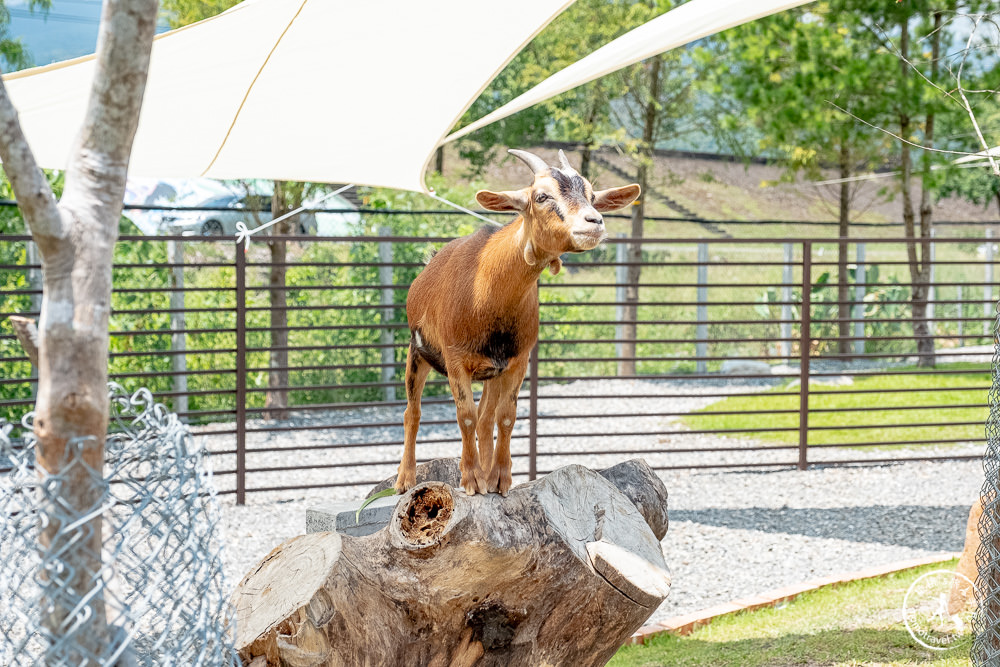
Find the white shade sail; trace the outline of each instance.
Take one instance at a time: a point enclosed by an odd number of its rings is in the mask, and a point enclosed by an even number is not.
[[[809,3],[813,0],[691,0],[684,4],[627,33],[573,64],[551,76],[520,96],[479,120],[448,136],[445,141],[451,141],[543,101],[627,66],[702,38],[756,19]]]
[[[364,184],[424,191],[423,173],[438,144],[485,87],[526,43],[573,0],[506,0],[501,4],[460,0],[364,0],[247,0],[219,16],[158,36],[154,42],[148,82],[130,166],[130,176],[164,178],[255,178]],[[94,68],[93,55],[5,76],[4,81],[36,158],[42,167],[63,169],[85,114]]]

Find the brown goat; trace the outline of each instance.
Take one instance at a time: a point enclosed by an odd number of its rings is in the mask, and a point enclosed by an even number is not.
[[[405,372],[407,407],[404,414],[404,450],[395,486],[400,494],[415,484],[415,445],[420,417],[421,394],[431,367],[447,376],[457,409],[457,417],[462,436],[461,483],[468,495],[498,491],[505,496],[511,485],[510,439],[516,417],[516,403],[531,351],[537,340],[539,324],[538,277],[547,266],[554,275],[561,268],[560,254],[592,250],[607,236],[601,212],[620,209],[632,203],[640,193],[636,184],[596,192],[570,165],[560,150],[561,167],[549,167],[541,158],[525,151],[509,150],[533,170],[534,182],[522,190],[502,192],[479,191],[475,199],[487,210],[516,212],[520,216],[501,228],[489,226],[449,243],[430,260],[408,289],[407,314],[411,336]],[[484,387],[477,409],[470,384],[483,381]],[[493,438],[495,425],[498,431],[495,455]]]

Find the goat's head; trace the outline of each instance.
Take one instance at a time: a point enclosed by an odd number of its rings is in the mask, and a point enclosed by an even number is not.
[[[540,157],[525,151],[510,149],[510,153],[523,161],[531,168],[534,175],[533,183],[525,189],[503,192],[479,191],[475,196],[481,206],[491,211],[513,211],[521,214],[524,220],[524,231],[527,236],[524,252],[524,259],[533,266],[540,257],[555,257],[567,252],[582,252],[593,249],[607,237],[602,213],[619,209],[632,203],[640,195],[640,187],[635,184],[595,192],[591,184],[571,167],[563,151],[559,151],[560,167],[549,166]]]

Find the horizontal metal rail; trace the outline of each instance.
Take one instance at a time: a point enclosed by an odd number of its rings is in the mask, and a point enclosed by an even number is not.
[[[989,389],[995,308],[1000,285],[994,278],[993,238],[935,238],[937,278],[926,292],[926,314],[914,319],[910,295],[916,284],[908,274],[904,240],[868,238],[656,238],[607,240],[610,248],[597,254],[567,257],[562,275],[541,279],[539,355],[520,393],[513,453],[518,464],[537,474],[552,457],[648,456],[657,469],[771,469],[821,465],[862,465],[896,461],[969,459],[965,433],[974,432]],[[241,503],[248,494],[365,485],[359,473],[344,479],[342,471],[396,466],[379,447],[401,447],[405,405],[405,351],[410,345],[404,298],[427,250],[452,240],[448,237],[379,236],[361,237],[268,237],[295,243],[284,261],[274,262],[262,243],[245,252],[229,238],[121,236],[114,278],[111,378],[131,387],[146,384],[202,437],[216,456],[236,457],[215,475],[237,483],[232,491]],[[39,301],[38,265],[18,263],[30,236],[0,236],[0,272],[18,277],[0,295],[0,318],[16,313],[37,316]],[[0,319],[0,409],[13,419],[30,405],[37,380],[11,329]],[[430,377],[423,405],[444,411],[426,412],[418,442],[461,447],[446,378]],[[124,251],[132,242],[181,244],[180,261],[146,262]],[[837,295],[838,246],[844,243],[851,254],[847,299]],[[367,223],[432,212],[362,211]],[[938,367],[918,368],[926,344],[934,344]],[[740,452],[732,461],[700,463],[696,456]],[[628,259],[614,250],[640,243],[642,259]],[[770,450],[797,461],[759,461]],[[267,474],[284,474],[288,485],[267,485]],[[837,453],[834,461],[814,460],[809,451]],[[300,442],[285,435],[311,432],[317,441]],[[866,458],[850,452],[878,447],[879,456]],[[313,464],[294,456],[330,452]],[[928,330],[921,343],[911,332],[915,324]],[[639,293],[638,302],[624,298],[626,287]],[[640,269],[640,277],[632,283],[625,269]],[[919,455],[926,446],[940,447],[932,456]],[[735,373],[715,371],[729,361]],[[586,443],[570,450],[563,441]],[[271,280],[284,269],[286,282]],[[867,260],[854,254],[864,244]]]

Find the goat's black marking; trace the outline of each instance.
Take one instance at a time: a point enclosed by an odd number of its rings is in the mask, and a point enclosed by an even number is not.
[[[466,395],[464,389],[460,386],[456,388],[456,393],[455,397],[457,402],[464,402],[466,399]]]
[[[552,208],[555,213],[561,221],[565,222],[565,217],[559,204],[554,202]]]
[[[498,326],[490,331],[486,339],[477,352],[482,356],[493,361],[496,366],[501,362],[505,368],[510,359],[517,355],[518,351],[517,331],[507,325],[498,323]]]
[[[563,200],[569,202],[577,202],[588,203],[586,192],[586,184],[583,178],[577,174],[569,176],[558,169],[553,168],[551,171],[552,177],[556,182],[559,187],[560,194]]]
[[[447,373],[444,360],[440,350],[426,340],[426,339],[420,332],[418,328],[411,331],[411,349],[423,359],[429,363],[433,369],[447,377]],[[419,336],[422,343],[418,344],[417,338]]]
[[[488,224],[483,226],[479,229],[479,232],[487,237],[489,237],[496,233],[501,227],[492,224]]]

